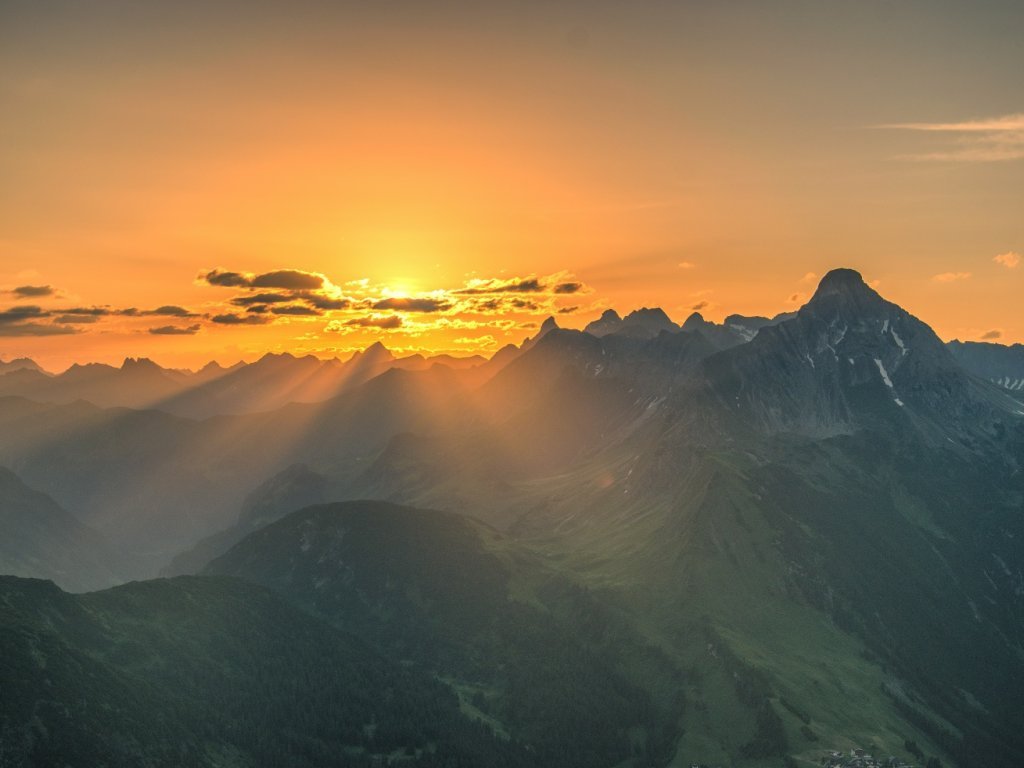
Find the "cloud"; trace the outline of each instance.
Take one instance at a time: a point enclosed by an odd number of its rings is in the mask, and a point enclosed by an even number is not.
[[[287,269],[277,270],[256,275],[245,273],[223,270],[218,268],[200,274],[199,279],[211,285],[223,287],[272,288],[291,290],[317,290],[324,287],[326,279],[323,275],[301,270]]]
[[[41,307],[33,305],[14,306],[7,310],[0,311],[0,325],[18,323],[34,319],[49,317],[51,313],[42,309]]]
[[[101,316],[96,315],[72,314],[64,314],[55,318],[53,322],[64,325],[73,325],[92,324],[98,322]]]
[[[816,273],[808,271],[803,276],[800,280],[801,283],[812,283],[816,281],[817,277]]]
[[[27,298],[46,297],[54,295],[55,291],[50,285],[35,286],[33,285],[24,285],[12,289],[10,293],[20,298]]]
[[[318,316],[323,315],[321,311],[313,307],[298,305],[289,305],[287,306],[273,307],[269,310],[276,315],[301,316]]]
[[[314,290],[322,288],[325,282],[325,277],[321,274],[289,269],[284,269],[258,275],[251,280],[250,286],[254,288],[274,288],[294,290]]]
[[[349,308],[352,304],[351,300],[343,298],[331,298],[320,295],[312,294],[303,297],[310,305],[324,311],[339,310]]]
[[[267,318],[257,314],[248,314],[243,316],[232,314],[222,314],[211,317],[212,322],[225,325],[251,325],[264,324],[270,321]]]
[[[416,298],[392,297],[376,301],[370,307],[375,310],[391,310],[409,312],[437,312],[447,310],[453,305],[444,299],[430,298]]]
[[[980,338],[983,340],[993,340],[1001,338],[1003,334],[1002,330],[998,329],[992,329],[982,334]]]
[[[200,275],[200,279],[213,286],[230,287],[251,287],[251,277],[245,275],[241,273],[214,269]]]
[[[1008,252],[997,255],[993,259],[993,261],[1007,268],[1012,269],[1016,268],[1019,264],[1021,260],[1021,256],[1017,253],[1009,250]]]
[[[557,310],[557,314],[571,314],[576,312],[581,308],[578,306],[570,306],[566,307],[562,307]]]
[[[59,324],[41,323],[37,321],[51,317],[52,313],[34,305],[15,306],[0,312],[0,337],[44,336],[65,335],[77,333],[76,329],[66,324]]]
[[[7,325],[0,323],[0,337],[52,336],[61,335],[70,335],[80,332],[73,327],[66,325],[51,325],[29,322],[30,323],[14,324]]]
[[[584,287],[581,282],[563,282],[554,286],[553,292],[556,294],[575,294],[582,290]]]
[[[691,311],[700,311],[707,308],[711,303],[705,300],[706,301],[700,301],[690,307]]]
[[[195,335],[200,329],[200,325],[196,324],[187,327],[167,326],[162,326],[148,329],[148,333],[155,335]]]
[[[693,262],[687,261],[683,261],[678,263],[678,268],[686,270],[692,269],[696,266]]]
[[[198,315],[182,307],[174,305],[166,305],[140,313],[149,316],[161,316],[185,318],[197,317]]]
[[[957,122],[913,122],[882,125],[880,128],[951,135],[950,145],[939,151],[908,156],[908,159],[927,161],[972,162],[992,162],[1014,160],[1024,158],[1024,112],[1000,117],[976,119]]]
[[[404,321],[400,315],[371,315],[363,317],[354,318],[344,321],[332,321],[325,327],[325,331],[331,333],[350,333],[361,328],[373,328],[387,330],[395,330],[403,327]]]
[[[545,287],[541,280],[535,277],[515,278],[508,280],[492,279],[484,280],[476,279],[469,281],[465,287],[451,292],[460,295],[471,295],[505,293],[537,293],[545,291]]]
[[[372,327],[386,329],[395,329],[403,326],[404,322],[400,316],[394,315],[390,316],[371,316],[351,319],[344,322],[344,325],[352,327]]]
[[[932,277],[933,282],[948,283],[969,279],[973,274],[969,272],[946,272],[944,273],[937,274]]]

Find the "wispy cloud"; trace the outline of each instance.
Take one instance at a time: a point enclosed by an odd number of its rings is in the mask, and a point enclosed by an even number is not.
[[[932,277],[932,281],[943,283],[950,283],[968,279],[972,276],[970,272],[946,272],[937,274]]]
[[[1021,257],[1017,252],[1008,251],[1008,252],[996,255],[993,259],[993,261],[1007,268],[1012,269],[1016,268],[1020,263]]]
[[[950,139],[946,147],[935,151],[909,155],[907,159],[928,161],[971,162],[992,162],[1024,159],[1024,112],[999,117],[976,119],[957,122],[913,122],[886,124],[879,128],[943,134],[948,134]]]

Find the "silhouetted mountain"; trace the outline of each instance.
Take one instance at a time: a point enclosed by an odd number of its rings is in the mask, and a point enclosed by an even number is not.
[[[99,534],[83,525],[49,497],[26,486],[14,473],[0,467],[0,550],[0,573],[53,580],[67,590],[82,591],[110,586],[123,580],[123,575],[117,572],[120,558],[113,554],[110,547]]]
[[[659,308],[645,308],[633,311],[621,319],[612,309],[603,313],[600,319],[589,324],[584,330],[592,335],[599,337],[614,334],[636,338],[653,338],[663,331],[673,333],[679,331],[680,327],[671,321],[665,312]]]
[[[947,347],[955,359],[967,370],[975,375],[990,381],[1019,396],[1024,393],[1024,345],[1020,344],[1007,345],[979,342],[963,342],[955,340],[947,343]]]
[[[34,361],[28,358],[17,358],[7,361],[0,360],[0,376],[16,371],[20,371],[24,370],[45,373],[41,367]]]

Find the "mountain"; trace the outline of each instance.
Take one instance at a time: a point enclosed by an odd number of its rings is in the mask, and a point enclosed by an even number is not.
[[[652,338],[663,332],[674,333],[680,330],[679,326],[672,322],[664,311],[660,308],[649,308],[645,307],[634,311],[621,318],[612,310],[605,311],[600,319],[589,324],[584,330],[591,335],[599,337],[615,334],[637,338]]]
[[[17,358],[7,361],[0,360],[0,376],[13,372],[23,370],[44,373],[43,369],[34,361],[28,358]]]
[[[731,319],[720,326],[691,315],[684,327],[651,334],[574,332],[547,321],[534,338],[477,368],[390,369],[326,401],[196,421],[162,413],[0,399],[0,460],[120,545],[149,554],[152,573],[183,549],[176,568],[236,576],[269,586],[288,601],[420,673],[443,677],[489,722],[549,755],[565,751],[581,764],[621,763],[624,730],[646,735],[646,756],[655,764],[818,765],[824,750],[864,747],[876,755],[906,757],[908,750],[953,765],[1010,768],[1024,764],[1024,596],[1024,472],[1024,407],[1014,394],[969,371],[924,322],[877,294],[851,269],[827,273],[810,301],[789,317]],[[535,713],[575,711],[571,687],[610,707],[591,715],[602,731],[585,737],[593,753],[567,743]],[[367,497],[400,505],[332,504]]]
[[[544,765],[574,766],[659,764],[670,757],[678,713],[671,680],[679,676],[660,653],[640,639],[617,615],[493,531],[462,516],[374,502],[351,502],[311,507],[292,514],[252,534],[208,566],[206,574],[236,576],[268,587],[386,654],[449,684],[473,702],[496,728],[522,744]]]
[[[62,374],[51,376],[36,369],[24,369],[13,375],[0,376],[0,396],[26,396],[42,402],[67,403],[84,400],[100,406],[148,407],[182,390],[186,385],[187,375],[181,372],[165,369],[144,358],[127,358],[120,367],[101,364],[74,365]]]
[[[5,687],[0,702],[0,763],[11,768],[60,765],[298,766],[302,768],[329,765],[374,766],[401,754],[402,764],[429,766],[488,765],[528,768],[542,764],[517,744],[496,738],[487,727],[461,713],[459,695],[447,685],[381,656],[351,635],[341,632],[289,605],[266,590],[236,580],[193,577],[137,583],[86,595],[68,595],[49,582],[0,577],[0,675]]]
[[[101,364],[74,365],[60,375],[50,376],[30,361],[13,361],[8,364],[0,363],[0,396],[16,396],[47,403],[68,404],[83,400],[103,408],[122,407],[138,409],[156,409],[191,419],[204,419],[219,415],[235,415],[274,410],[292,403],[317,403],[336,397],[391,369],[426,370],[437,365],[465,371],[480,367],[485,361],[481,357],[455,358],[449,355],[427,357],[417,355],[398,359],[378,341],[344,362],[336,359],[322,360],[310,355],[299,357],[286,353],[269,353],[251,364],[242,363],[226,368],[213,361],[196,372],[166,369],[145,358],[127,358],[120,367]]]
[[[72,591],[84,591],[113,585],[124,579],[117,569],[118,558],[101,536],[81,523],[47,496],[28,487],[12,472],[0,466],[0,528],[3,532],[0,542],[0,573],[50,579]]]
[[[796,316],[796,312],[779,313],[771,318],[759,316],[745,316],[737,314],[728,315],[722,324],[733,329],[739,333],[747,340],[752,339],[760,329],[772,325],[776,325]]]
[[[1005,345],[981,342],[963,342],[955,340],[947,343],[947,348],[960,365],[975,375],[990,381],[1018,395],[1024,391],[1024,344]]]

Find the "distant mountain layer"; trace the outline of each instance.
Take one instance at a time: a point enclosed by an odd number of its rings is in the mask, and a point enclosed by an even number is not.
[[[124,575],[118,571],[122,559],[99,534],[82,524],[49,497],[26,486],[14,473],[0,466],[0,573],[52,579],[67,590],[82,591],[110,586],[124,580]]]
[[[101,364],[75,365],[60,375],[47,374],[29,360],[0,364],[0,396],[20,396],[37,401],[65,404],[83,400],[101,407],[153,408],[184,417],[195,418],[273,410],[294,402],[312,403],[327,400],[353,388],[390,369],[425,370],[435,365],[461,370],[477,367],[486,361],[481,357],[457,358],[445,355],[429,359],[419,355],[397,359],[379,342],[344,362],[335,359],[321,360],[312,356],[296,357],[289,354],[268,354],[251,364],[240,363],[227,369],[212,362],[196,373],[163,368],[148,359],[126,359],[120,368]]]

